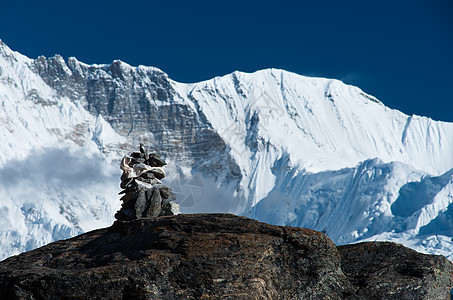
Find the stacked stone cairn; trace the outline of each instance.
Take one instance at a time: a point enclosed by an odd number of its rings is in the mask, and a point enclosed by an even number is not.
[[[143,144],[140,144],[140,152],[134,152],[129,156],[124,156],[120,167],[123,172],[121,176],[121,182],[120,186],[123,190],[118,194],[123,195],[120,200],[123,202],[120,210],[115,214],[115,218],[119,220],[129,220],[145,218],[154,218],[159,216],[179,214],[179,205],[174,201],[175,197],[171,189],[167,186],[161,183],[161,179],[165,177],[165,173],[162,167],[167,164],[159,155],[154,153],[148,154]]]

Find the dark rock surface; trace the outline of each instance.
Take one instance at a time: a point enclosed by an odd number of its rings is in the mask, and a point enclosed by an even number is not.
[[[450,299],[450,291],[453,286],[453,264],[442,256],[422,254],[398,244],[389,242],[368,242],[338,247],[341,257],[342,270],[357,290],[355,295],[356,299]]]
[[[93,231],[71,239],[56,242],[35,250],[12,257],[0,263],[0,299],[236,299],[403,299],[406,295],[412,299],[444,299],[448,292],[452,277],[452,264],[442,257],[423,255],[393,243],[368,243],[339,247],[342,257],[333,243],[323,234],[309,229],[275,226],[228,214],[195,214],[158,217],[154,219],[140,219],[129,221],[117,221],[109,228]],[[344,265],[346,277],[341,269],[340,259]]]
[[[352,292],[352,288],[340,268],[340,256],[334,244],[323,234],[307,229],[273,226],[242,217],[224,214],[201,214],[193,215],[162,216],[153,220],[143,219],[124,222],[118,221],[110,228],[93,231],[65,241],[59,241],[46,246],[8,259],[0,263],[0,299],[22,298],[27,299],[182,299],[218,298],[235,299],[274,299],[307,298],[340,299]]]

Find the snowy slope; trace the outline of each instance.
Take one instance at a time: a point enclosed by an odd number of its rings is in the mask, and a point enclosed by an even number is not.
[[[247,156],[245,160],[246,164],[252,161],[251,157],[261,150],[250,149],[267,143],[277,149],[282,149],[291,154],[293,160],[306,170],[315,172],[328,169],[335,169],[354,166],[359,162],[371,158],[378,157],[384,161],[399,161],[409,164],[415,168],[439,175],[453,167],[453,156],[450,151],[453,147],[453,125],[443,122],[436,122],[428,118],[416,116],[408,116],[398,111],[387,108],[374,97],[367,95],[358,88],[344,84],[340,81],[320,78],[310,78],[280,70],[270,69],[248,74],[237,72],[223,77],[192,85],[175,84],[188,99],[196,103],[215,129],[227,141],[238,161],[243,154]],[[248,141],[249,136],[253,142],[258,140],[257,146]]]
[[[184,211],[230,211],[274,224],[307,227],[323,231],[338,244],[366,240],[384,239],[398,241],[419,250],[451,256],[453,248],[453,124],[434,121],[426,117],[410,116],[388,108],[381,102],[357,88],[336,80],[306,77],[281,70],[269,69],[250,74],[237,72],[200,83],[184,84],[173,81],[160,70],[144,66],[132,67],[120,61],[107,65],[86,65],[71,57],[66,63],[61,57],[29,59],[0,43],[0,137],[2,141],[0,156],[0,257],[31,249],[45,243],[111,224],[114,212],[118,207],[119,157],[144,142],[168,160],[168,183],[174,188]]]
[[[0,154],[0,208],[1,218],[0,225],[0,258],[32,249],[55,240],[69,237],[91,229],[107,225],[113,221],[113,215],[118,205],[116,197],[118,180],[109,160],[100,150],[100,145],[114,147],[125,139],[113,131],[110,125],[103,120],[102,116],[94,116],[78,105],[65,98],[57,97],[54,91],[38,76],[30,70],[31,60],[7,48],[4,44],[0,44],[0,138],[2,142]]]
[[[306,227],[326,232],[335,243],[344,244],[362,240],[387,239],[403,242],[421,251],[444,254],[452,259],[453,197],[451,190],[453,179],[453,124],[434,121],[426,117],[410,116],[384,106],[381,102],[358,89],[335,80],[305,77],[284,71],[271,69],[248,74],[238,72],[204,82],[190,85],[174,84],[179,92],[195,104],[226,142],[243,175],[240,185],[245,199],[235,212],[273,224]],[[415,185],[419,188],[408,196],[406,191]],[[418,190],[427,190],[432,192],[422,193]]]

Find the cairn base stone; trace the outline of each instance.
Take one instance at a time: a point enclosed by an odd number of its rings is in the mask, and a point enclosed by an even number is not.
[[[155,218],[159,216],[173,215],[180,214],[179,205],[174,202],[175,198],[171,188],[163,184],[152,184],[136,180],[135,200],[123,204],[122,209],[114,216],[120,220],[127,220],[147,218]]]

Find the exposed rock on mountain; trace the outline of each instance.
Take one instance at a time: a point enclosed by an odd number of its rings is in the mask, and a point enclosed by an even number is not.
[[[341,248],[341,253],[350,253],[341,257],[346,267],[346,273],[359,290],[357,296],[353,286],[341,270],[340,255],[335,246],[324,234],[308,229],[273,226],[242,217],[225,214],[199,214],[158,217],[152,220],[148,219],[115,222],[112,227],[93,231],[68,240],[55,242],[43,247],[8,259],[0,263],[0,299],[22,298],[27,299],[198,299],[202,298],[255,299],[355,299],[362,297],[366,291],[383,299],[394,298],[393,290],[380,288],[384,284],[390,285],[399,281],[407,282],[404,291],[410,290],[416,299],[427,299],[425,295],[446,295],[451,287],[452,265],[444,258],[421,255],[411,250],[410,256],[404,255],[409,250],[391,243],[358,244],[348,248]],[[357,263],[377,257],[376,248],[382,253],[377,264],[382,264],[385,270],[406,266],[400,273],[385,273],[376,280],[368,279],[375,269],[367,270],[365,261],[361,270]],[[430,290],[439,294],[426,294],[427,287],[419,288],[420,283],[437,285]],[[366,287],[358,281],[361,274],[365,277]],[[409,257],[417,266],[405,265]],[[353,253],[363,253],[356,259]],[[402,263],[393,258],[401,256]],[[406,280],[415,276],[417,280]],[[386,259],[388,252],[393,255]]]
[[[234,167],[235,163],[228,155],[225,143],[213,129],[202,113],[194,110],[193,106],[182,98],[174,89],[173,82],[167,74],[157,68],[141,66],[133,67],[123,62],[118,60],[109,65],[88,65],[71,58],[66,62],[60,55],[50,58],[41,57],[31,62],[30,68],[42,78],[46,84],[53,88],[60,97],[67,97],[82,105],[86,110],[95,115],[101,115],[120,134],[132,141],[141,141],[147,144],[152,144],[156,151],[180,164],[190,165],[192,161],[197,161],[200,169],[207,168],[202,158],[219,156]],[[222,169],[231,172],[228,165],[220,166],[219,173]]]

